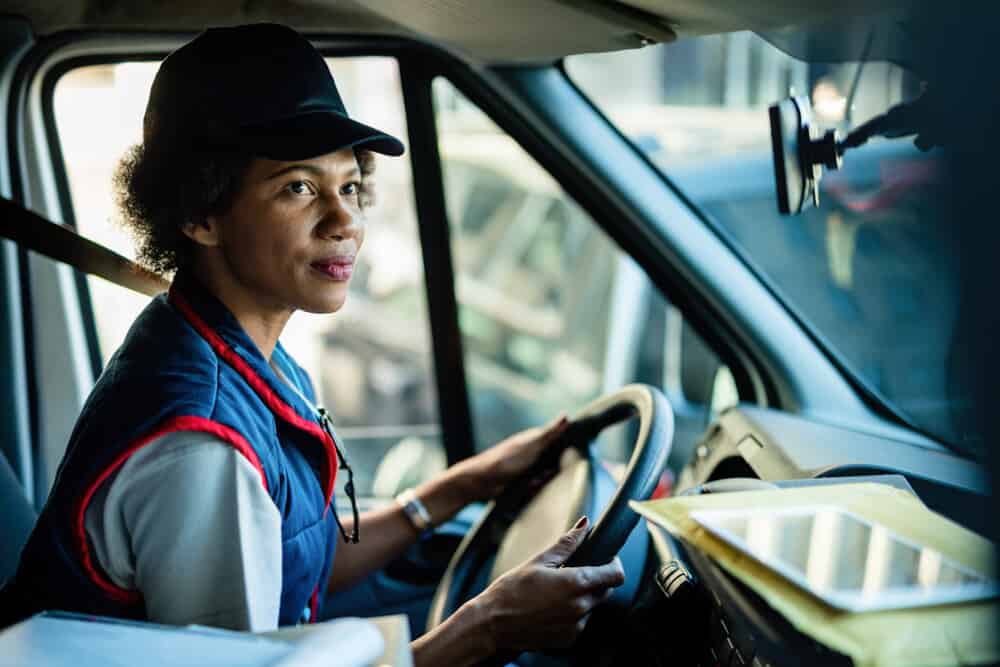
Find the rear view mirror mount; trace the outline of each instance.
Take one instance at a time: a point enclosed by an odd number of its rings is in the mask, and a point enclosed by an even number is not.
[[[824,167],[828,169],[840,169],[843,150],[837,130],[830,130],[821,135],[813,125],[811,105],[806,97],[789,97],[769,107],[777,201],[779,212],[784,215],[795,215],[802,212],[811,200],[815,206],[819,206],[819,185]]]
[[[840,169],[845,151],[860,147],[873,137],[897,138],[916,135],[915,144],[923,152],[945,143],[949,136],[946,108],[940,97],[926,93],[912,101],[901,103],[853,129],[843,139],[837,130],[829,130],[822,134],[814,125],[809,100],[804,97],[791,97],[780,101],[769,108],[777,201],[779,212],[784,215],[795,215],[801,213],[810,201],[819,206],[819,185],[824,169]]]

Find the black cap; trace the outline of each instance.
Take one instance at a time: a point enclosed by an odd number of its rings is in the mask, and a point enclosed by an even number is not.
[[[286,161],[312,158],[346,148],[362,146],[375,152],[396,156],[404,152],[403,144],[393,136],[349,118],[326,62],[310,42],[289,27],[275,24],[258,24],[209,29],[165,58],[154,79],[144,119],[144,139],[157,135],[169,141],[188,142],[197,147],[236,150],[255,156]]]

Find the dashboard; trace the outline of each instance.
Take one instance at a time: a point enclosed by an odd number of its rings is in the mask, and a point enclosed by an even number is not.
[[[728,484],[789,486],[836,483],[846,477],[860,477],[909,490],[927,506],[980,534],[987,532],[988,479],[981,466],[901,430],[874,431],[850,425],[836,425],[765,409],[741,406],[723,413],[708,429],[680,474],[674,494],[714,492]],[[697,549],[685,545],[660,528],[647,522],[651,557],[628,618],[616,662],[652,665],[752,665],[760,667],[786,665],[851,665],[851,660],[802,634],[757,595]]]
[[[984,466],[955,454],[942,446],[903,429],[887,426],[876,431],[869,425],[835,424],[762,408],[739,406],[723,413],[708,429],[679,476],[675,493],[683,493],[700,484],[725,478],[749,478],[767,481],[825,479],[886,474],[903,476],[916,495],[930,508],[980,534],[988,533],[987,500],[989,496],[989,480]]]

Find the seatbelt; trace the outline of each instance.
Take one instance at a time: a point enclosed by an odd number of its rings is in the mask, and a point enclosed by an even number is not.
[[[0,197],[0,238],[9,239],[21,247],[70,266],[86,274],[100,277],[120,286],[148,296],[154,296],[167,290],[170,285],[163,277],[144,268],[109,249],[82,236],[67,226],[52,222],[10,200]]]

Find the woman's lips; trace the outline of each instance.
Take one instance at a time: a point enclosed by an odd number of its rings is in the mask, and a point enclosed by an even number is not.
[[[313,263],[310,266],[321,273],[328,278],[335,281],[345,281],[349,280],[353,272],[354,256],[339,256],[321,260]]]

